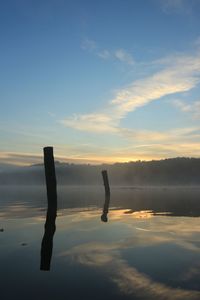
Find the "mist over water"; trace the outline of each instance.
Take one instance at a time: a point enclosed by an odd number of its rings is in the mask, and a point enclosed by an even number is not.
[[[92,186],[101,185],[102,181],[101,171],[105,169],[108,171],[110,184],[116,186],[196,186],[200,185],[200,159],[190,158],[172,158],[174,159],[169,159],[153,161],[140,161],[125,163],[119,163],[108,165],[79,165],[56,162],[55,165],[57,181],[58,185],[68,186],[75,185],[75,186],[80,185]],[[0,168],[0,185],[45,185],[44,164],[39,165],[35,165],[24,167],[4,168]]]
[[[112,186],[111,208],[116,209],[121,208],[126,209],[130,209],[130,211],[151,210],[156,213],[168,212],[172,215],[196,216],[200,216],[200,203],[199,201],[200,187],[182,187],[178,186],[168,187],[120,187]],[[103,205],[104,195],[104,190],[103,186],[68,186],[66,187],[58,185],[58,210],[71,209],[75,208],[84,209],[96,208],[101,209]],[[1,212],[12,206],[18,206],[30,208],[29,213],[31,214],[33,208],[36,211],[41,209],[46,210],[47,202],[46,190],[45,186],[5,186],[0,187],[1,199],[0,204]]]

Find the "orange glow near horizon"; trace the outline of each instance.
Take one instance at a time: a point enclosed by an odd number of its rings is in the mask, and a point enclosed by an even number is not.
[[[141,160],[144,161],[159,160],[164,158],[165,157],[147,156],[136,156],[138,157],[132,156],[133,157],[127,156],[129,157],[123,156],[125,157],[119,156],[106,156],[108,157],[102,156],[84,157],[57,155],[55,152],[56,152],[56,148],[55,147],[54,153],[55,162],[56,161],[63,163],[85,164],[97,165],[104,164],[125,163],[137,161]],[[2,163],[11,164],[19,166],[28,166],[34,164],[43,163],[43,156],[40,154],[30,153],[26,153],[2,152],[4,153],[0,153],[0,162]]]

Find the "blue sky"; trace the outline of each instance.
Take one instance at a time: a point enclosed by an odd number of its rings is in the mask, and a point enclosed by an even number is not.
[[[42,147],[48,145],[54,145],[56,157],[60,160],[81,163],[94,163],[139,160],[147,160],[181,156],[200,157],[200,2],[196,0],[117,0],[101,1],[33,0],[9,0],[0,2],[0,99],[1,103],[0,118],[0,162],[26,164],[41,161]]]

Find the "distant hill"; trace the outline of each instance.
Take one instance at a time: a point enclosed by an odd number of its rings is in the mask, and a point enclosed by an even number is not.
[[[0,163],[0,173],[5,171],[9,171],[7,170],[11,171],[12,169],[12,171],[18,169],[19,167],[15,165],[6,163]]]
[[[92,165],[79,165],[56,162],[56,167],[57,183],[63,185],[97,185],[102,184],[101,170],[107,169],[111,185],[127,185],[131,186],[146,185],[200,185],[200,158],[173,158],[171,159],[149,161],[140,161],[125,163],[117,163],[110,165],[100,165],[96,166]],[[11,168],[10,165],[7,169],[5,165],[3,169],[0,168],[0,185],[38,185],[45,184],[44,169],[43,164],[39,164],[26,167],[19,167]]]

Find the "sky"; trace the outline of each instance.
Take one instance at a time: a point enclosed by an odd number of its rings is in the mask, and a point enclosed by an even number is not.
[[[41,162],[44,146],[53,146],[56,159],[72,163],[87,163],[94,164],[170,158],[175,157],[200,157],[200,0],[195,0],[23,0],[0,1],[0,158],[0,163],[24,165]]]

